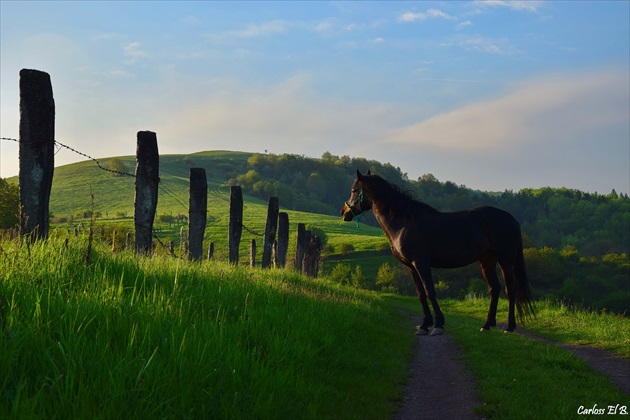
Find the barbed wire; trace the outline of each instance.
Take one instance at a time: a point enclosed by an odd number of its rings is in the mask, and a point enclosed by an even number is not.
[[[55,140],[54,143],[57,149],[55,155],[63,148],[64,148],[76,154],[93,161],[100,169],[110,173],[127,176],[135,178],[138,177],[134,174],[110,169],[105,167],[95,158],[74,148]],[[177,201],[182,208],[186,208],[185,203],[181,201],[177,195],[168,190],[166,186],[160,183],[159,187],[162,192]],[[230,199],[227,196],[217,189],[213,189],[209,192],[217,198],[230,203]],[[262,237],[265,233],[260,233],[253,230],[241,223],[242,228],[252,235]],[[22,142],[18,139],[6,137],[0,137],[0,140],[9,141],[19,143]],[[155,234],[154,236],[164,248],[167,248]]]
[[[91,156],[79,151],[74,148],[64,144],[56,140],[55,139],[54,143],[57,148],[57,152],[55,152],[55,156],[61,148],[64,148],[79,155],[87,158],[95,162],[98,167],[103,170],[114,174],[128,176],[136,178],[135,174],[119,171],[107,168],[101,165],[99,161]],[[10,138],[6,137],[1,137],[0,140],[11,141],[17,142],[18,144],[22,142],[18,139]]]

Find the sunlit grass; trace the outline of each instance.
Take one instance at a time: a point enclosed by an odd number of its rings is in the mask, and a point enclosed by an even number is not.
[[[535,302],[536,317],[528,321],[523,327],[535,334],[556,341],[575,344],[586,345],[608,349],[626,358],[630,358],[630,319],[620,314],[602,313],[565,305],[565,304],[548,300]],[[462,313],[471,315],[478,319],[481,327],[486,316],[489,304],[489,298],[483,297],[473,297],[460,301],[453,301],[451,307]],[[500,299],[497,314],[497,322],[502,323],[507,321],[507,303],[506,299]]]
[[[324,280],[307,279],[285,270],[252,270],[220,263],[193,263],[168,257],[136,258],[131,253],[113,254],[102,248],[94,249],[91,265],[85,266],[86,241],[72,237],[68,249],[62,240],[51,240],[27,246],[4,242],[0,254],[0,290],[3,327],[0,344],[0,417],[65,417],[144,418],[155,417],[258,418],[387,417],[395,406],[407,368],[406,363],[413,337],[401,326],[400,315],[376,294],[335,285]]]

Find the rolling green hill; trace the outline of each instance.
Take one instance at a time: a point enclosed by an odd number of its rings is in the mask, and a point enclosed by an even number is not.
[[[189,168],[201,167],[206,170],[208,185],[208,221],[204,242],[213,241],[217,258],[227,258],[227,236],[229,216],[229,180],[247,171],[248,160],[252,153],[223,151],[209,151],[186,155],[161,155],[159,192],[155,228],[156,234],[164,244],[173,241],[178,247],[180,227],[186,226],[186,222],[167,223],[159,221],[161,215],[188,215],[189,185]],[[118,230],[133,230],[134,177],[124,176],[102,170],[91,160],[55,168],[50,205],[53,216],[53,228],[68,229],[86,225],[86,217],[91,209],[96,213],[96,225],[116,226]],[[336,255],[343,244],[351,245],[359,256],[364,252],[388,249],[388,243],[380,228],[361,224],[359,228],[353,223],[343,223],[339,217],[286,209],[283,205],[283,196],[279,195],[280,210],[289,214],[291,239],[288,260],[293,258],[296,231],[298,222],[323,232],[327,240],[327,255]],[[252,239],[256,239],[260,249],[266,218],[267,202],[251,195],[244,189],[243,235],[241,239],[240,260],[246,263],[249,259],[249,246]],[[101,166],[133,174],[135,167],[135,156],[124,156],[99,159]],[[382,261],[393,261],[391,255],[379,252],[367,267],[366,275],[374,277]],[[325,261],[324,270],[329,271],[335,259],[330,259],[330,265]],[[8,181],[18,182],[16,177]]]

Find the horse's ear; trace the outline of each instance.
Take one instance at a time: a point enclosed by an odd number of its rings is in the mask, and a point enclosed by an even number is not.
[[[363,176],[357,168],[356,175],[357,173],[357,179],[360,180],[364,177]]]
[[[371,171],[369,169],[367,172],[368,177],[369,176],[371,175]]]

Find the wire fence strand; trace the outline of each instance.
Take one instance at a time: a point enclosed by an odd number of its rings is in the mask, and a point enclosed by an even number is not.
[[[57,149],[55,155],[62,149],[66,149],[76,154],[86,158],[94,162],[101,170],[118,175],[128,176],[134,178],[138,177],[134,174],[110,169],[105,167],[95,158],[72,147],[55,140],[54,143]],[[184,208],[187,206],[181,201],[177,195],[168,190],[161,182],[159,186],[161,191],[175,200]],[[209,192],[217,198],[230,203],[228,196],[217,189],[213,189]],[[246,231],[254,236],[263,237],[265,233],[260,233],[253,230],[241,223],[241,227]],[[0,140],[7,141],[12,141],[18,143],[22,143],[19,139],[4,137],[0,137]],[[162,243],[155,233],[154,236],[166,250],[167,246]]]
[[[89,159],[96,163],[99,168],[105,171],[119,175],[129,176],[136,178],[135,174],[128,173],[111,169],[105,167],[96,159],[89,155],[79,151],[74,148],[55,140],[54,143],[57,149],[55,155],[63,148],[64,148],[76,154]],[[18,144],[22,142],[18,139],[11,138],[5,137],[1,137],[0,140],[17,142]]]

